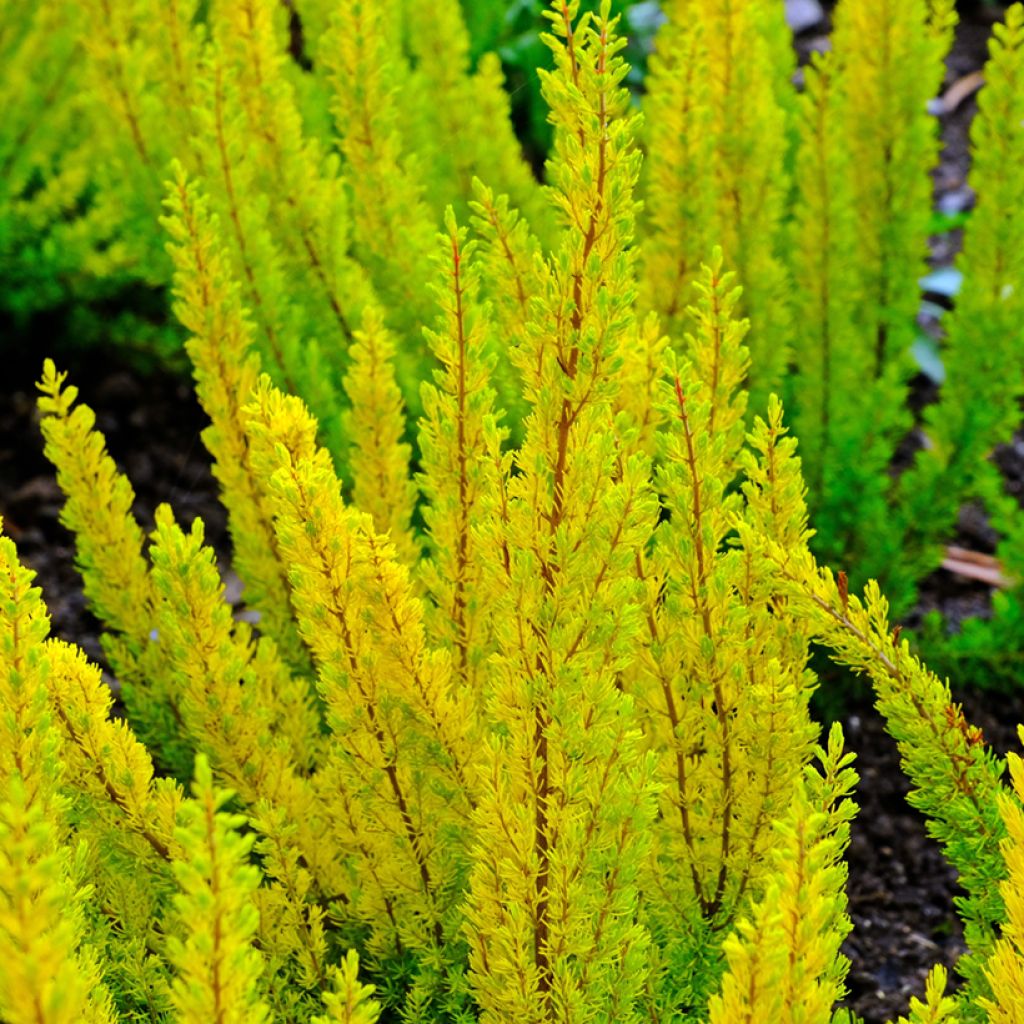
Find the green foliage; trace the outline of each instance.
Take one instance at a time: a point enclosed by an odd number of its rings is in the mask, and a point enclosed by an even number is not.
[[[742,527],[740,534],[762,550],[795,607],[837,661],[871,677],[878,706],[900,750],[902,766],[914,787],[907,800],[926,815],[929,833],[941,843],[949,860],[956,866],[964,895],[956,898],[970,952],[958,967],[967,982],[959,1013],[964,1021],[982,1021],[976,999],[987,994],[985,961],[993,952],[999,925],[1007,917],[999,886],[1007,872],[999,847],[1006,833],[999,811],[1007,791],[1001,779],[1005,766],[984,743],[980,730],[967,723],[960,706],[952,702],[948,686],[926,668],[888,622],[888,604],[873,580],[866,589],[863,600],[848,594],[845,576],[835,578],[828,568],[818,568],[808,550],[794,550],[773,540],[759,540]]]
[[[537,69],[551,67],[551,55],[538,36],[544,21],[545,4],[540,0],[461,0],[471,40],[471,52],[475,62],[490,50],[500,56],[511,99],[511,114],[527,155],[538,166],[551,146],[552,130],[547,118],[547,107],[542,96]],[[612,0],[612,15],[623,17],[622,30],[627,39],[626,56],[631,66],[630,83],[635,86],[642,82],[644,66],[652,46],[659,19],[655,5]],[[580,5],[582,10],[596,11],[598,4],[593,0],[587,0]]]
[[[797,97],[788,91],[789,61],[778,46],[777,5],[681,2],[669,5],[649,78],[643,297],[669,325],[688,301],[697,266],[713,241],[723,245],[727,262],[738,271],[751,323],[751,386],[755,407],[766,389],[782,384],[802,445],[817,554],[859,583],[878,578],[900,617],[914,606],[919,581],[939,566],[963,502],[981,499],[1007,542],[1001,552],[1008,566],[1016,565],[1017,509],[1002,496],[999,476],[986,460],[996,445],[1009,439],[1018,423],[1022,201],[1019,177],[1006,171],[1020,162],[1020,4],[1008,8],[1005,23],[995,27],[972,137],[972,183],[979,197],[958,262],[965,286],[946,322],[940,399],[926,410],[917,434],[906,402],[931,215],[930,171],[938,156],[937,126],[926,107],[938,89],[955,21],[950,0],[892,4],[847,0],[837,6],[832,50],[804,68],[805,90]],[[993,625],[972,622],[948,645],[932,629],[928,648],[959,674],[1014,675],[1022,649],[1016,593],[999,599]]]
[[[215,790],[209,763],[202,755],[197,760],[193,799],[182,803],[176,837],[179,847],[172,866],[180,891],[174,898],[178,934],[168,935],[168,958],[178,972],[170,993],[176,1021],[198,1024],[259,1024],[268,1019],[268,1008],[258,998],[255,984],[264,967],[259,954],[251,945],[260,918],[251,898],[260,881],[259,870],[247,862],[254,835],[241,835],[234,831],[246,823],[246,816],[226,813],[223,809],[232,793]]]
[[[915,515],[906,507],[916,494],[912,485],[902,495],[893,485],[888,468],[912,424],[906,405],[919,296],[918,279],[924,274],[931,201],[930,171],[938,156],[937,125],[925,108],[938,89],[955,18],[950,2],[931,4],[918,0],[888,10],[884,5],[853,0],[837,9],[834,52],[809,70],[807,92],[801,100],[797,171],[803,183],[796,219],[792,262],[798,293],[797,375],[792,383],[795,430],[807,443],[806,454],[818,549],[829,562],[847,568],[856,581],[880,578],[900,613],[912,606],[917,581],[938,564],[937,549],[951,531],[964,489],[961,481],[945,481],[954,514],[940,521],[937,515],[921,531],[928,537],[928,556],[920,562],[908,531]],[[972,404],[964,395],[959,401],[945,390],[943,407]]]
[[[1006,171],[1024,159],[1024,7],[1017,3],[1007,11],[1005,23],[994,28],[984,90],[979,94],[979,111],[972,128],[973,180],[980,197],[965,232],[960,264],[965,280],[948,327],[945,355],[949,384],[944,387],[947,397],[927,416],[928,432],[934,443],[901,482],[902,523],[908,559],[921,551],[929,534],[941,536],[936,522],[951,522],[956,512],[956,495],[965,493],[983,500],[1003,538],[997,550],[1005,573],[1012,582],[1009,592],[994,595],[992,620],[969,620],[959,635],[947,639],[933,636],[936,661],[958,674],[969,673],[979,680],[1012,686],[1018,681],[1024,634],[1024,526],[1016,502],[1005,494],[996,466],[984,459],[996,441],[1008,439],[1019,422],[1019,403],[1024,387],[1016,368],[1024,339],[1024,189],[1019,176]]]
[[[960,495],[992,485],[975,465],[1011,421],[1017,390],[995,341],[990,366],[967,360],[970,326],[1016,309],[1017,220],[978,207],[966,251],[976,277],[948,331],[950,432],[929,413],[938,444],[894,487],[883,478],[900,430],[933,139],[919,102],[934,90],[952,19],[945,0],[900,6],[880,65],[861,36],[879,7],[847,0],[834,55],[811,67],[805,96],[790,94],[791,59],[778,4],[677,0],[654,67],[647,130],[628,90],[624,39],[611,6],[553,2],[544,12],[550,66],[538,74],[553,134],[543,191],[518,156],[494,60],[477,64],[457,5],[294,3],[297,21],[270,0],[161,5],[89,0],[81,102],[106,127],[83,138],[80,156],[108,160],[88,186],[86,247],[101,244],[109,269],[172,285],[224,501],[245,610],[236,616],[200,521],[185,530],[163,506],[148,540],[132,517],[133,489],[111,460],[91,412],[48,359],[40,385],[43,432],[109,667],[124,687],[126,720],[115,719],[99,667],[47,635],[45,611],[9,541],[0,540],[0,770],[7,776],[0,816],[0,1004],[10,1020],[510,1021],[838,1022],[847,964],[838,950],[850,927],[843,890],[854,774],[838,728],[822,743],[810,713],[812,640],[870,679],[930,828],[961,876],[965,988],[951,1000],[937,971],[910,1021],[980,1021],[1015,985],[1021,791],[1002,782],[1003,765],[888,622],[888,604],[873,581],[860,599],[813,557],[801,465],[775,395],[793,349],[800,368],[792,383],[828,550],[879,552],[904,604],[947,522],[943,505],[898,559],[912,473]],[[1018,5],[997,37],[976,141],[980,152],[1013,146],[1023,12]],[[844,444],[865,472],[846,481],[872,529],[890,513],[894,535],[865,546],[829,475]],[[870,424],[841,422],[856,387],[886,405]],[[1000,399],[974,415],[965,379],[990,373]],[[806,168],[813,186],[795,200],[791,167]],[[166,181],[166,249],[153,226]],[[870,118],[865,96],[885,105],[884,125]],[[856,161],[864,194],[842,185]],[[38,23],[11,20],[28,40]],[[882,71],[902,84],[884,96]]]
[[[788,185],[784,170],[788,145],[786,99],[780,94],[792,70],[781,5],[766,0],[695,2],[682,0],[665,6],[669,20],[658,35],[647,103],[648,145],[647,187],[648,233],[643,242],[645,301],[661,314],[671,334],[690,301],[697,269],[714,244],[722,247],[728,265],[737,271],[744,288],[744,311],[751,319],[751,389],[754,406],[760,408],[780,381],[788,359],[789,312],[786,280],[781,257],[781,223]]]
[[[334,4],[326,0],[171,1],[87,0],[65,18],[64,4],[15,2],[1,38],[0,92],[18,99],[0,134],[0,298],[20,339],[42,309],[73,309],[72,332],[83,341],[98,330],[165,353],[180,344],[180,332],[164,323],[162,296],[207,223],[218,237],[216,258],[237,289],[264,372],[308,405],[337,467],[348,477],[352,432],[372,394],[396,410],[394,386],[379,379],[353,391],[352,360],[383,344],[398,393],[414,420],[422,411],[420,385],[437,363],[423,330],[432,328],[433,243],[447,207],[490,242],[479,253],[480,299],[492,304],[494,385],[511,440],[522,441],[526,415],[511,351],[521,350],[530,299],[545,288],[535,260],[558,252],[561,210],[546,201],[536,171],[558,195],[565,119],[551,104],[586,105],[576,82],[561,100],[551,92],[552,59],[541,0]],[[635,248],[640,309],[659,316],[638,323],[632,389],[652,390],[654,354],[665,330],[678,346],[700,267],[717,244],[743,288],[741,313],[750,320],[748,384],[754,411],[781,390],[803,446],[817,554],[861,583],[877,577],[900,617],[914,607],[919,581],[937,568],[964,500],[981,499],[1007,540],[1003,556],[1012,565],[1019,527],[984,459],[1017,425],[1021,210],[1019,177],[1003,172],[1020,159],[1020,25],[1017,5],[997,28],[973,137],[972,185],[981,198],[965,230],[962,295],[945,325],[943,392],[916,429],[907,405],[921,279],[932,223],[930,174],[938,152],[936,125],[926,106],[939,88],[955,21],[952,0],[845,0],[837,6],[833,49],[806,68],[804,91],[793,88],[794,61],[781,3],[770,0],[670,0],[656,36],[647,6],[612,3],[620,37],[632,39],[622,83],[634,83],[653,48],[643,99],[645,163],[637,197],[643,203]],[[1016,594],[1002,603],[994,628],[969,626],[940,656],[941,628],[927,634],[936,656],[960,671],[979,671],[994,643],[1014,653],[1024,649]],[[378,494],[375,517],[399,531],[410,506],[398,483],[402,462],[421,456],[395,412],[387,425],[391,485]],[[163,219],[175,242],[169,259],[156,219],[168,177],[179,183]],[[129,291],[146,301],[117,322],[106,324]]]

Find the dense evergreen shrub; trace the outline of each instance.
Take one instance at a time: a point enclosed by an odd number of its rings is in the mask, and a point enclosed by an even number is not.
[[[607,2],[595,16],[555,1],[547,13],[554,69],[541,77],[555,135],[545,192],[522,170],[495,79],[444,57],[457,23],[441,12],[353,4],[337,10],[311,58],[327,78],[305,80],[287,63],[269,3],[211,4],[207,23],[170,4],[143,27],[169,61],[147,81],[195,91],[165,199],[166,258],[229,523],[245,614],[232,609],[200,521],[185,529],[164,505],[148,539],[132,515],[133,489],[108,456],[92,412],[49,360],[40,383],[43,438],[66,499],[63,514],[128,717],[116,716],[99,667],[48,633],[47,612],[9,538],[0,539],[0,1015],[12,1021],[520,1021],[844,1022],[845,852],[856,778],[838,726],[824,736],[809,714],[811,641],[870,678],[930,829],[960,874],[967,952],[954,998],[937,968],[910,1021],[1015,1021],[1024,977],[1020,897],[1024,767],[1010,755],[1010,775],[889,622],[888,604],[873,581],[861,597],[813,556],[800,460],[772,388],[787,367],[769,332],[791,330],[779,181],[762,167],[742,176],[754,120],[785,133],[764,151],[778,161],[847,161],[806,127],[843,96],[839,63],[821,62],[799,100],[771,73],[788,64],[781,25],[768,4],[680,3],[651,87],[650,177],[641,184],[640,117],[626,89],[623,43]],[[679,249],[670,292],[655,281],[670,253],[672,178],[691,157],[696,177],[705,254]],[[1024,19],[1018,4],[995,40],[984,126],[1014,110]],[[851,309],[850,338],[869,320],[879,389],[899,384],[900,311],[885,297]],[[428,83],[475,116],[408,148],[422,127],[400,97],[423,97]],[[949,7],[936,0],[909,35],[934,60],[949,32]],[[148,154],[143,84],[114,75],[142,147]],[[977,218],[973,245],[997,255],[1017,221]],[[305,130],[321,116],[337,119],[340,158]],[[890,267],[863,277],[864,294],[913,278]],[[92,41],[114,69],[149,51],[105,44]],[[745,81],[764,109],[740,110],[731,73]],[[979,323],[1015,292],[978,293]],[[809,291],[836,269],[832,256],[807,266]],[[430,212],[462,183],[436,235]],[[910,124],[906,145],[920,155],[932,144]],[[508,194],[471,179],[489,169]],[[638,227],[644,188],[651,220]]]
[[[339,467],[345,468],[346,373],[365,309],[372,305],[394,340],[401,394],[413,417],[434,358],[421,333],[432,321],[432,242],[449,204],[464,224],[472,209],[517,263],[516,292],[488,274],[482,288],[495,305],[502,337],[517,342],[536,253],[554,253],[559,214],[546,202],[511,128],[500,63],[480,42],[502,38],[493,3],[471,4],[472,38],[457,0],[431,4],[248,0],[240,4],[93,0],[77,5],[15,3],[5,24],[1,92],[13,98],[0,133],[0,256],[6,307],[21,319],[56,302],[78,301],[74,332],[85,339],[104,331],[135,346],[170,350],[181,336],[153,312],[154,297],[173,275],[158,217],[171,159],[177,159],[219,217],[232,274],[240,280],[266,373],[310,405]],[[937,158],[936,123],[926,106],[939,87],[955,20],[952,0],[846,0],[837,6],[832,51],[807,67],[799,94],[782,4],[772,0],[669,0],[643,96],[645,164],[638,195],[645,202],[636,237],[639,301],[677,341],[700,267],[716,244],[745,291],[741,312],[750,319],[752,409],[763,410],[770,391],[783,392],[801,441],[818,555],[859,583],[878,578],[900,618],[914,606],[919,581],[938,567],[964,501],[981,500],[1006,542],[1001,556],[1016,580],[1019,516],[985,457],[1018,426],[1024,202],[1020,175],[1005,173],[1022,158],[1021,30],[1015,8],[997,29],[974,137],[973,185],[980,199],[964,233],[963,290],[945,326],[944,385],[922,424],[924,443],[898,480],[890,469],[914,424],[906,406],[930,219],[930,171]],[[970,624],[961,639],[947,642],[940,622],[927,631],[928,650],[956,671],[1008,680],[1021,662],[1021,593],[999,596],[994,624]],[[513,438],[522,438],[515,381],[501,391]],[[129,294],[147,298],[137,312],[111,318],[108,312]],[[507,17],[535,18],[529,5]],[[499,344],[497,371],[509,364]]]

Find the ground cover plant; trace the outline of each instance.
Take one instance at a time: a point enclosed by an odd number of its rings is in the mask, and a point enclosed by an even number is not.
[[[913,443],[908,394],[919,340],[915,323],[932,219],[929,173],[937,157],[936,122],[927,109],[938,88],[955,18],[952,0],[918,0],[900,5],[854,0],[837,5],[831,53],[814,60],[798,93],[782,3],[668,2],[642,97],[644,166],[638,194],[645,204],[637,230],[639,302],[677,334],[700,266],[717,243],[744,290],[742,313],[750,319],[752,407],[780,390],[800,435],[818,556],[861,584],[879,578],[899,619],[913,610],[920,582],[940,565],[964,503],[980,502],[1004,542],[998,554],[1011,587],[998,597],[992,622],[971,623],[953,639],[940,621],[923,633],[925,654],[974,678],[1011,684],[1024,647],[1019,577],[1020,516],[985,457],[1017,428],[1024,204],[1020,177],[1002,173],[1021,159],[1020,30],[1002,30],[974,132],[972,184],[980,199],[965,228],[962,293],[943,325],[943,384]],[[365,304],[374,302],[395,339],[403,400],[414,418],[432,358],[421,333],[430,320],[429,256],[447,204],[465,222],[472,202],[484,203],[494,232],[509,233],[511,210],[527,221],[540,251],[551,253],[557,223],[512,130],[499,60],[481,48],[538,15],[528,4],[500,25],[493,4],[470,4],[466,23],[457,2],[336,6],[319,0],[235,5],[94,0],[75,6],[16,3],[4,31],[4,92],[19,99],[0,137],[0,235],[6,307],[17,322],[56,303],[72,301],[71,333],[77,338],[121,336],[128,345],[171,353],[182,337],[161,310],[172,271],[158,219],[171,158],[198,180],[225,227],[233,271],[243,282],[266,372],[308,403],[336,460],[345,458],[346,363]],[[505,331],[516,331],[515,293],[494,293]],[[521,417],[514,384],[502,394],[515,439]]]
[[[310,144],[248,169],[255,180],[326,168],[316,188],[268,195],[282,224],[310,245],[257,266],[238,239],[244,205],[224,205],[223,183],[181,160],[168,175],[164,208],[177,316],[184,326],[248,612],[235,619],[200,521],[185,530],[164,506],[148,540],[132,515],[132,487],[109,458],[91,412],[51,361],[40,379],[43,432],[65,499],[87,597],[104,626],[104,655],[120,684],[128,721],[115,718],[99,667],[48,634],[45,610],[9,539],[0,543],[4,704],[0,1004],[10,1020],[511,1020],[843,1021],[844,858],[856,776],[838,728],[823,737],[809,715],[811,640],[870,677],[922,809],[960,877],[968,951],[955,997],[938,969],[910,1021],[1014,1020],[1022,975],[1019,908],[1022,766],[1011,754],[1010,775],[889,622],[887,602],[874,582],[857,598],[845,573],[819,567],[812,556],[800,463],[758,346],[758,302],[713,243],[678,284],[686,309],[652,311],[649,251],[637,245],[642,137],[610,8],[591,16],[556,3],[549,13],[554,70],[542,78],[555,136],[539,227],[482,183],[446,211],[440,238],[416,212],[422,195],[385,121],[342,152],[353,167],[351,222],[364,221],[358,258],[319,255],[347,216],[331,161]],[[341,89],[349,112],[384,116],[396,87],[374,82],[373,34],[389,23],[355,5],[335,20],[335,74],[358,58],[380,103]],[[346,352],[330,395],[301,333],[267,332],[269,297],[335,318]],[[988,88],[1014,102],[1024,22],[1019,4],[996,37]],[[691,56],[714,70],[713,22],[699,19]],[[803,112],[821,104],[827,61],[813,73]],[[724,239],[745,204],[711,212]],[[375,249],[389,230],[423,255]],[[370,26],[362,37],[337,26],[364,13]],[[419,320],[429,324],[418,350],[408,348]],[[270,250],[276,236],[241,231]]]

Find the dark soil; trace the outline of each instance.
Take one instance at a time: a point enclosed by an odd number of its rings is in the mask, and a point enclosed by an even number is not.
[[[861,777],[857,800],[861,808],[852,830],[848,891],[854,930],[844,948],[851,961],[848,1005],[870,1024],[880,1024],[906,1012],[910,995],[922,995],[927,971],[938,961],[952,967],[964,950],[962,931],[953,907],[957,877],[925,830],[923,820],[905,801],[908,786],[897,753],[863,687],[851,684],[856,694],[840,716]],[[86,358],[68,356],[64,365],[97,417],[117,464],[126,471],[136,491],[135,513],[148,530],[157,504],[168,501],[184,524],[201,515],[206,524],[208,539],[228,562],[225,521],[200,435],[206,422],[187,381],[165,373],[141,373],[117,362],[118,354],[94,352]],[[102,662],[98,624],[86,609],[69,534],[57,521],[61,500],[50,465],[43,457],[35,407],[34,382],[41,372],[41,357],[8,351],[0,395],[0,512],[5,532],[16,540],[23,561],[36,571],[58,636],[79,643],[92,658]],[[969,206],[967,132],[975,106],[973,96],[941,120],[946,150],[936,180],[936,200]],[[960,693],[968,719],[979,726],[999,753],[1016,747],[1016,723],[1024,720],[1024,694],[1000,697],[997,707],[978,694]],[[957,616],[986,612],[991,592],[985,587],[938,572],[924,587],[924,604]],[[948,84],[981,67],[991,20],[988,10],[979,8],[973,16],[966,13],[949,66]],[[991,550],[985,520],[967,508],[961,523],[962,540],[977,550]],[[999,460],[1012,491],[1024,494],[1024,445]],[[937,266],[951,262],[959,242],[954,234],[936,237],[933,250]],[[828,25],[823,23],[798,40],[802,52],[823,44]]]
[[[53,355],[60,370],[70,370],[68,383],[80,388],[80,401],[92,407],[116,464],[128,476],[136,495],[133,511],[144,531],[152,529],[154,511],[161,502],[168,502],[185,527],[198,515],[205,521],[207,540],[221,553],[227,549],[226,521],[200,433],[207,423],[187,378],[163,372],[143,373],[123,363],[117,352]],[[63,502],[52,465],[45,458],[35,405],[35,382],[41,376],[43,359],[22,351],[6,352],[5,385],[0,393],[0,508],[4,532],[15,540],[24,563],[38,573],[37,580],[52,617],[52,634],[79,644],[91,658],[102,662],[98,624],[86,607],[79,576],[75,568],[73,540],[57,518]]]

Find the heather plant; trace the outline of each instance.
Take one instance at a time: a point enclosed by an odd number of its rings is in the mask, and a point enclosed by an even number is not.
[[[845,861],[856,777],[837,725],[824,738],[810,716],[812,639],[870,678],[932,831],[961,875],[968,956],[959,966],[966,985],[951,998],[938,968],[908,1020],[1012,1020],[1021,965],[1013,884],[1018,871],[1021,792],[1002,783],[1002,765],[890,623],[876,584],[861,599],[811,555],[802,470],[777,397],[750,411],[745,383],[752,372],[744,298],[719,249],[711,249],[668,336],[644,300],[636,243],[639,117],[624,86],[623,46],[607,3],[593,16],[555,2],[548,13],[554,68],[542,81],[554,128],[549,249],[507,196],[476,185],[469,225],[453,207],[429,245],[424,346],[434,360],[413,420],[403,408],[398,333],[373,290],[352,320],[341,458],[307,404],[274,383],[251,280],[237,260],[237,227],[211,197],[209,180],[180,164],[166,187],[176,312],[184,327],[246,608],[236,615],[200,521],[185,527],[162,505],[148,539],[134,518],[131,483],[115,468],[90,410],[49,360],[40,383],[43,438],[63,493],[87,600],[103,626],[104,657],[122,689],[125,716],[116,715],[99,667],[49,634],[45,607],[8,538],[0,538],[0,762],[6,781],[0,804],[0,1014],[13,1021],[579,1021],[850,1022],[835,1006],[844,993]],[[512,437],[507,397],[522,411]]]
[[[101,328],[126,343],[171,352],[182,336],[155,311],[175,272],[157,219],[174,160],[219,222],[226,272],[239,282],[261,367],[281,388],[302,398],[317,418],[321,438],[347,479],[361,477],[348,462],[362,372],[352,365],[379,345],[393,352],[394,384],[366,383],[400,397],[414,420],[423,410],[419,383],[433,372],[434,239],[447,209],[489,243],[480,252],[478,291],[491,309],[494,386],[512,441],[523,440],[527,412],[518,369],[496,339],[520,349],[532,299],[544,285],[536,260],[557,253],[558,215],[519,149],[495,44],[513,67],[544,43],[503,38],[496,5],[290,2],[247,0],[244,4],[99,0],[75,5],[14,3],[1,35],[3,92],[18,99],[0,132],[0,244],[6,306],[20,320],[70,298],[76,300],[75,335],[95,336],[89,303],[106,309],[129,289],[146,307]],[[658,314],[661,329],[641,317],[639,361],[660,329],[681,336],[701,267],[716,244],[744,290],[739,313],[750,320],[747,379],[752,409],[763,410],[772,391],[782,393],[801,441],[817,555],[859,583],[879,578],[900,618],[914,607],[919,582],[939,566],[963,502],[979,499],[1006,540],[1000,557],[1012,571],[1021,528],[985,458],[1017,425],[1022,216],[1019,178],[1004,171],[1019,162],[1021,15],[1015,4],[996,28],[973,140],[972,184],[980,198],[965,231],[962,293],[944,325],[942,393],[916,426],[907,404],[930,217],[930,171],[938,155],[936,123],[926,107],[939,88],[955,21],[952,0],[844,0],[837,6],[832,50],[803,69],[803,90],[793,89],[794,61],[781,3],[771,0],[675,0],[665,3],[642,99],[640,209],[634,239],[639,310]],[[922,634],[928,650],[957,672],[1010,678],[1022,647],[1018,594],[997,597],[993,624],[971,623],[948,644],[940,623]],[[564,192],[554,155],[545,172],[548,189]],[[549,65],[515,92],[539,95]],[[501,15],[529,20],[539,13],[528,5]],[[417,437],[401,426],[418,462]]]
[[[1018,677],[1024,630],[1021,582],[1024,577],[1024,537],[1016,502],[1006,494],[995,466],[982,457],[994,438],[1008,438],[1019,419],[1020,375],[1005,370],[1017,361],[1024,332],[1024,295],[1019,285],[1024,265],[1024,220],[1019,214],[1024,195],[1020,176],[1006,171],[1024,159],[1024,10],[1018,5],[1008,10],[1005,24],[995,28],[985,90],[979,95],[979,113],[973,126],[974,180],[980,196],[966,231],[961,263],[965,281],[950,323],[947,344],[950,388],[962,393],[944,409],[940,404],[929,418],[929,436],[935,441],[906,480],[907,521],[914,525],[909,539],[919,548],[936,514],[948,520],[954,511],[949,478],[970,480],[972,493],[983,501],[1002,537],[997,552],[1010,585],[1007,592],[995,594],[991,619],[966,621],[957,636],[942,637],[941,623],[932,621],[929,650],[953,674],[1014,686]],[[985,402],[970,400],[983,394]]]
[[[512,133],[499,62],[492,53],[470,64],[470,42],[457,0],[431,5],[335,5],[306,0],[296,6],[256,0],[244,5],[90,0],[68,13],[64,3],[15,3],[0,41],[6,48],[3,93],[17,98],[18,116],[5,124],[1,146],[8,172],[0,177],[0,245],[10,306],[26,315],[67,297],[96,302],[134,285],[167,286],[173,273],[157,218],[172,157],[204,181],[211,202],[231,230],[229,251],[257,326],[266,369],[315,408],[325,433],[340,445],[341,380],[358,310],[379,290],[392,329],[401,331],[407,403],[417,401],[423,284],[420,266],[447,203],[464,211],[474,174],[495,181],[542,233],[551,216]],[[158,331],[165,352],[175,332]]]
[[[801,443],[819,555],[857,580],[881,579],[899,615],[913,606],[918,581],[937,567],[964,499],[983,498],[1008,536],[1015,532],[986,457],[1017,425],[1021,211],[1018,177],[1005,172],[1020,157],[1022,9],[1015,4],[994,32],[979,113],[972,136],[978,208],[968,223],[960,263],[965,283],[955,311],[946,319],[942,394],[923,416],[924,445],[897,480],[890,466],[914,424],[906,407],[921,278],[925,268],[930,205],[929,172],[937,157],[937,127],[925,108],[938,89],[955,19],[951,1],[890,5],[850,0],[837,7],[832,49],[805,68],[805,90],[797,98],[784,93],[791,66],[778,55],[778,4],[681,4],[668,6],[667,45],[651,74],[647,200],[651,232],[643,247],[648,300],[670,322],[680,312],[707,239],[719,239],[744,284],[751,334],[753,394],[783,385]],[[789,163],[796,173],[787,217]]]
[[[506,73],[512,116],[525,152],[535,166],[540,166],[551,145],[552,132],[536,69],[551,67],[551,53],[540,38],[544,22],[543,13],[546,6],[541,0],[519,0],[513,4],[500,0],[464,0],[461,4],[471,39],[471,54],[475,60],[491,50],[499,55]],[[642,87],[646,65],[661,18],[661,12],[657,4],[614,0],[611,10],[613,15],[622,17],[621,32],[628,39],[624,55],[631,66],[627,81],[635,92]],[[593,0],[581,3],[581,10],[597,10]]]
[[[998,442],[1009,440],[1019,420],[1020,381],[1014,369],[1021,340],[1020,244],[1024,234],[1019,181],[1005,170],[1021,153],[1020,127],[1024,104],[1019,84],[1024,61],[1024,18],[1019,4],[1008,11],[1006,24],[995,26],[985,83],[972,131],[974,161],[971,180],[980,198],[964,233],[964,247],[958,261],[965,280],[954,311],[947,319],[942,357],[946,374],[939,401],[925,409],[923,428],[925,444],[898,481],[877,492],[885,499],[860,525],[859,551],[850,553],[852,566],[885,582],[899,611],[909,608],[915,593],[915,582],[935,568],[962,501],[969,497],[983,500],[1003,530],[1011,534],[1014,516],[1006,514],[1001,482],[987,457]],[[887,478],[883,461],[875,469],[876,490]],[[917,271],[910,267],[904,292],[914,293],[912,277]],[[876,410],[898,407],[900,403],[877,400]],[[841,486],[825,486],[822,492],[846,495]],[[840,406],[832,429],[841,429],[843,410]],[[870,485],[866,477],[857,484],[866,494]],[[889,445],[902,439],[898,430]],[[848,467],[859,461],[850,456]]]

